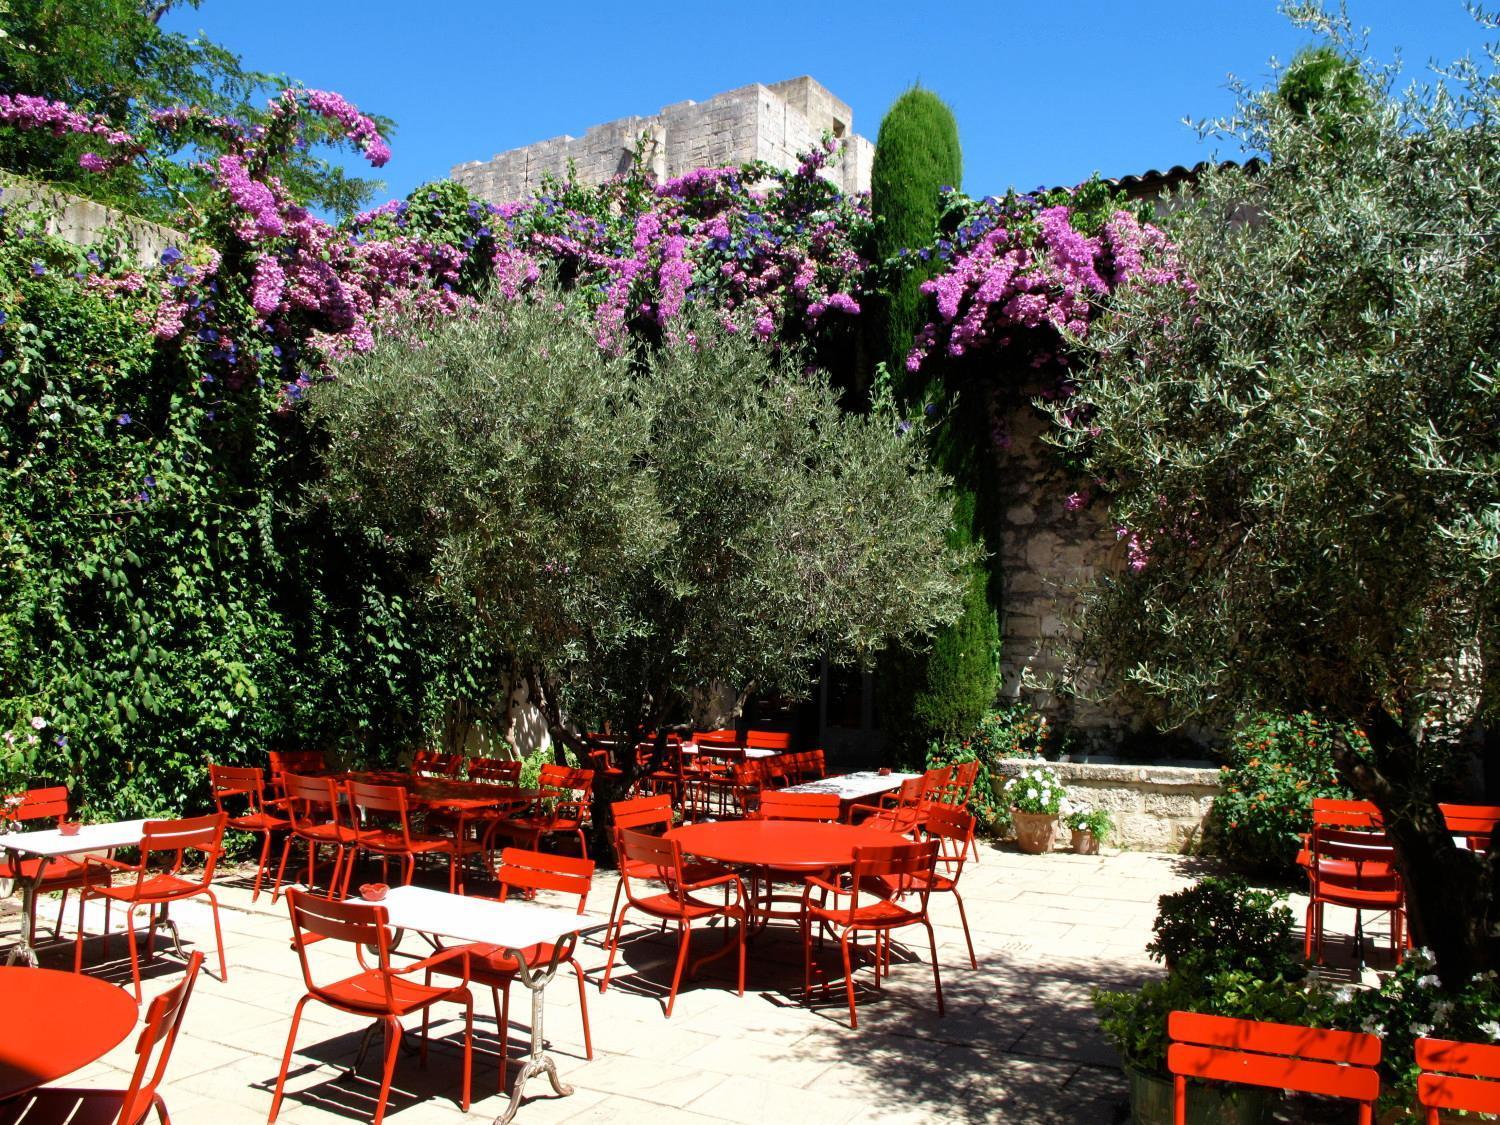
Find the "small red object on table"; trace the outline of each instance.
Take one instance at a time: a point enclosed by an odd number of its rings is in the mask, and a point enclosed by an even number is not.
[[[53,1081],[102,1057],[129,1035],[137,1020],[137,1005],[128,992],[97,978],[61,971],[24,967],[0,967],[0,995],[4,996],[8,1017],[0,1023],[0,1102]]]

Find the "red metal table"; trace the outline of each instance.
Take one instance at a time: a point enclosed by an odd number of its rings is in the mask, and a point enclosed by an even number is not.
[[[854,848],[865,846],[887,846],[903,842],[902,838],[886,830],[836,823],[766,820],[741,820],[697,823],[673,829],[666,836],[680,843],[683,851],[702,858],[733,865],[791,872],[806,872],[852,866]]]
[[[801,918],[801,897],[776,896],[772,891],[777,872],[797,876],[852,867],[855,849],[862,846],[889,846],[908,841],[889,830],[839,823],[768,820],[739,820],[695,823],[671,830],[665,836],[680,843],[684,853],[750,870],[751,930],[760,930],[773,918]],[[775,910],[777,903],[794,903],[794,910]]]
[[[137,1006],[130,993],[99,979],[74,973],[27,967],[0,967],[0,996],[4,997],[6,1017],[0,1021],[0,1102],[55,1080],[101,1057],[127,1037],[137,1021]]]

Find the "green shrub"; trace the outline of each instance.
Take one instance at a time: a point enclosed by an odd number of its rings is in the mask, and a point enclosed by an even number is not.
[[[995,797],[994,766],[1001,759],[1024,757],[1039,757],[1048,740],[1050,730],[1047,718],[1028,704],[1020,701],[1012,701],[987,712],[973,729],[961,737],[938,738],[929,744],[924,765],[929,768],[976,761],[980,764],[968,806],[983,827],[993,831],[1000,831],[1009,826],[1009,808]]]
[[[1221,771],[1221,791],[1214,804],[1211,827],[1220,850],[1232,863],[1253,872],[1275,875],[1293,874],[1302,834],[1308,830],[1313,798],[1348,798],[1352,793],[1338,782],[1332,756],[1334,726],[1326,720],[1306,712],[1288,715],[1263,713],[1240,723]],[[1358,746],[1364,741],[1357,730],[1347,732]]]
[[[1293,934],[1293,914],[1276,892],[1250,887],[1242,877],[1209,877],[1184,890],[1161,896],[1148,953],[1176,973],[1204,975],[1227,971],[1250,971],[1266,977],[1277,975],[1296,981],[1307,973]]]

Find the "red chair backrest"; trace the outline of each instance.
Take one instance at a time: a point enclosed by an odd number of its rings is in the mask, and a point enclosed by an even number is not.
[[[115,1120],[122,1125],[133,1125],[146,1119],[172,1053],[184,1013],[204,957],[202,951],[191,954],[183,980],[152,1000],[146,1015],[145,1024],[136,1044],[137,1059],[129,1084],[124,1094],[119,1115]],[[152,1050],[158,1043],[162,1044],[153,1070],[151,1064]]]
[[[393,828],[400,833],[402,848],[410,849],[411,843],[409,809],[406,790],[400,786],[380,785],[351,780],[347,786],[351,810],[351,823],[369,829],[380,827]]]
[[[954,770],[948,792],[948,799],[943,803],[952,804],[963,804],[967,802],[977,780],[980,763],[977,759],[954,764]]]
[[[1451,834],[1469,836],[1469,846],[1476,850],[1489,850],[1500,822],[1500,806],[1482,805],[1448,804],[1439,804],[1439,810],[1444,817],[1446,825]]]
[[[457,777],[464,760],[461,754],[440,752],[429,749],[420,749],[415,752],[411,765],[411,772],[418,775],[448,778]]]
[[[339,808],[340,785],[333,777],[310,777],[288,772],[282,772],[282,781],[288,800],[288,810],[294,830],[327,823],[342,824]]]
[[[973,845],[976,818],[961,805],[940,804],[931,805],[927,811],[924,828],[927,835],[941,842],[939,861],[949,868],[948,874],[951,879],[957,879]]]
[[[791,734],[787,732],[760,730],[748,730],[745,736],[745,744],[748,748],[778,750],[789,750],[791,743]]]
[[[381,905],[326,899],[291,886],[286,892],[294,933],[294,945],[298,953],[305,983],[309,992],[339,1007],[345,1006],[347,999],[332,995],[314,981],[305,947],[312,942],[304,934],[313,934],[312,940],[332,939],[354,944],[360,964],[364,966],[363,949],[373,950],[377,957],[376,969],[382,975],[384,1007],[394,1011],[396,1007],[390,967],[390,936],[387,910]],[[370,999],[375,1002],[378,998],[371,993]]]
[[[468,780],[516,786],[519,782],[523,764],[520,760],[492,758],[477,758],[469,760],[468,771]]]
[[[1395,864],[1395,855],[1383,832],[1323,827],[1315,828],[1308,841],[1309,864],[1308,869],[1312,893],[1315,898],[1334,896],[1341,890],[1384,894],[1393,905],[1400,905],[1403,884]]]
[[[228,767],[210,763],[209,768],[211,790],[216,809],[221,812],[227,812],[223,804],[225,797],[245,797],[249,813],[263,811],[265,775],[263,770],[257,767]]]
[[[1379,830],[1384,825],[1379,809],[1370,801],[1329,798],[1315,798],[1312,803],[1312,819],[1314,826],[1342,827],[1356,829]]]
[[[925,917],[929,893],[939,849],[939,841],[930,839],[917,842],[904,842],[892,845],[864,846],[854,848],[850,884],[852,891],[838,909],[847,910],[845,923],[852,926],[855,922],[859,906],[861,888],[887,885],[903,896],[916,896],[915,906],[911,897],[903,898],[900,905],[917,917]]]
[[[507,846],[502,852],[501,862],[494,874],[501,887],[500,900],[504,901],[511,890],[536,891],[553,891],[578,896],[578,913],[583,914],[596,865],[592,860],[562,855],[556,855]]]
[[[682,864],[680,845],[675,841],[625,828],[617,828],[615,834],[617,855],[622,859],[621,878],[624,882],[627,898],[634,902],[636,897],[630,870],[633,864],[649,865],[656,870],[661,880],[667,884],[668,892],[674,900],[683,901],[683,895],[679,888]]]
[[[660,794],[613,802],[610,807],[614,827],[635,830],[655,826],[670,828],[673,822],[673,813],[670,794]]]
[[[745,743],[734,729],[728,728],[720,728],[715,730],[701,731],[695,731],[691,740],[700,747],[713,746],[743,747]]]
[[[64,786],[53,786],[23,791],[17,794],[8,795],[0,805],[0,819],[16,822],[28,820],[52,818],[63,819],[68,815],[68,789]]]
[[[733,765],[746,760],[746,749],[742,747],[708,744],[699,746],[697,757],[701,762],[711,760]]]
[[[1254,1085],[1355,1100],[1373,1108],[1381,1084],[1376,1069],[1381,1057],[1381,1041],[1373,1035],[1175,1011],[1169,1013],[1167,1070],[1175,1076]]]
[[[790,793],[770,789],[760,795],[759,812],[760,819],[812,821],[832,823],[838,821],[842,805],[837,794],[805,793]]]
[[[217,812],[196,817],[171,820],[147,821],[143,827],[138,884],[146,879],[151,855],[172,854],[170,871],[175,873],[181,869],[186,851],[196,851],[204,857],[204,867],[197,880],[205,887],[211,883],[216,863],[222,852],[222,838],[227,822],[226,814]]]
[[[1430,1111],[1429,1122],[1439,1121],[1437,1110],[1462,1110],[1481,1113],[1500,1114],[1500,1046],[1475,1044],[1419,1037],[1415,1042],[1415,1060],[1420,1070],[1417,1086],[1418,1103]]]

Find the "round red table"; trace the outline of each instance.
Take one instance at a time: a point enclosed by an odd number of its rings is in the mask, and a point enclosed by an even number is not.
[[[105,981],[75,973],[28,967],[0,967],[0,994],[5,1000],[5,1018],[0,1020],[0,1102],[50,1082],[95,1061],[121,1042],[136,1024],[138,1008],[131,994]]]
[[[783,820],[740,820],[696,823],[671,830],[665,837],[679,842],[685,853],[727,864],[793,872],[808,872],[852,866],[854,849],[861,846],[890,846],[908,841],[890,831],[847,824]]]

